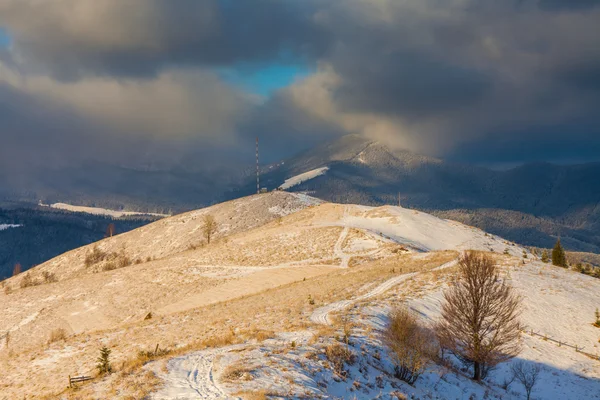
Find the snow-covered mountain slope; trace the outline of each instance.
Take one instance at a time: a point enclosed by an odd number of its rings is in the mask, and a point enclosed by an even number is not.
[[[474,165],[454,163],[393,148],[383,143],[372,141],[356,135],[349,135],[310,150],[264,173],[260,181],[270,188],[276,188],[287,179],[324,166],[330,167],[327,173],[293,186],[291,191],[308,192],[330,202],[372,205],[397,204],[399,199],[404,206],[431,212],[481,228],[522,244],[551,248],[559,235],[569,250],[600,253],[600,240],[596,234],[600,225],[600,186],[594,183],[600,171],[600,163],[566,166],[544,163],[528,164],[506,171],[498,171]]]
[[[29,283],[22,274],[4,282],[5,291],[0,292],[0,364],[4,372],[0,378],[0,393],[10,396],[26,394],[65,398],[62,380],[52,378],[93,373],[99,346],[110,346],[116,373],[85,385],[77,395],[86,398],[143,398],[156,387],[154,398],[201,398],[216,399],[231,396],[242,390],[256,390],[265,382],[281,388],[287,380],[299,378],[291,389],[332,398],[353,383],[347,380],[322,388],[320,380],[331,381],[332,374],[323,366],[321,357],[300,362],[308,352],[319,351],[337,335],[336,314],[359,313],[371,306],[381,311],[398,301],[396,290],[434,278],[440,283],[411,289],[403,295],[433,293],[444,281],[461,249],[493,250],[500,261],[512,266],[521,263],[524,249],[480,230],[410,209],[387,206],[378,208],[328,203],[303,195],[278,191],[249,197],[157,221],[136,230],[69,252],[29,271]],[[248,384],[223,374],[242,357],[249,356]],[[158,342],[160,348],[170,350],[158,361],[140,369],[137,352],[154,350]],[[376,324],[382,322],[382,314],[375,318],[366,343],[357,329],[356,340],[370,350],[384,352],[377,340]],[[202,218],[210,214],[217,220],[218,230],[210,244],[203,243]],[[405,388],[386,375],[386,388]],[[599,290],[596,281],[584,281],[592,294]],[[563,329],[579,329],[579,318]],[[312,367],[323,370],[321,378],[307,369]],[[269,365],[261,362],[263,356],[273,360]],[[269,373],[257,366],[269,366]],[[373,382],[361,380],[362,387]]]
[[[281,189],[288,189],[301,183],[314,178],[323,175],[330,168],[326,167],[321,167],[292,177],[285,180],[283,184],[278,187]]]

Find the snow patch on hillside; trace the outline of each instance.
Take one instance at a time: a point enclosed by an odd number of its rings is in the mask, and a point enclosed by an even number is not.
[[[329,169],[329,167],[321,167],[295,176],[286,180],[279,188],[284,189],[288,189],[301,183],[325,174]]]
[[[340,221],[341,226],[366,230],[405,245],[421,251],[454,250],[460,250],[475,249],[502,253],[506,250],[513,256],[522,256],[524,249],[497,236],[489,234],[477,228],[471,227],[454,221],[442,219],[420,211],[394,206],[386,206],[377,208],[361,206],[352,208],[359,211],[346,214]]]
[[[0,231],[6,230],[12,228],[17,228],[22,226],[23,225],[13,224],[0,224]]]
[[[127,211],[119,211],[96,207],[77,206],[64,203],[56,203],[48,205],[40,203],[40,206],[63,210],[73,212],[85,213],[95,215],[100,215],[109,216],[113,218],[121,218],[127,216],[143,215],[147,215],[159,217],[166,217],[170,216],[166,214],[152,213],[141,212]]]

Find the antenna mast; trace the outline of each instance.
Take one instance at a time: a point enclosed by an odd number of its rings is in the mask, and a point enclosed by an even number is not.
[[[257,136],[256,139],[256,174],[257,190],[257,194],[260,194],[260,186],[259,167],[259,140]]]

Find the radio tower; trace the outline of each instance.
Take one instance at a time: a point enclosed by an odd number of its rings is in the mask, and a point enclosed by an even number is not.
[[[260,186],[259,167],[259,140],[257,136],[256,139],[256,174],[257,190],[257,194],[260,194]]]

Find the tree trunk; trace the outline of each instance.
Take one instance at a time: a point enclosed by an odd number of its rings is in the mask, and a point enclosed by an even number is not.
[[[478,381],[480,381],[481,377],[480,364],[479,362],[475,362],[474,365],[474,371],[473,380]]]

